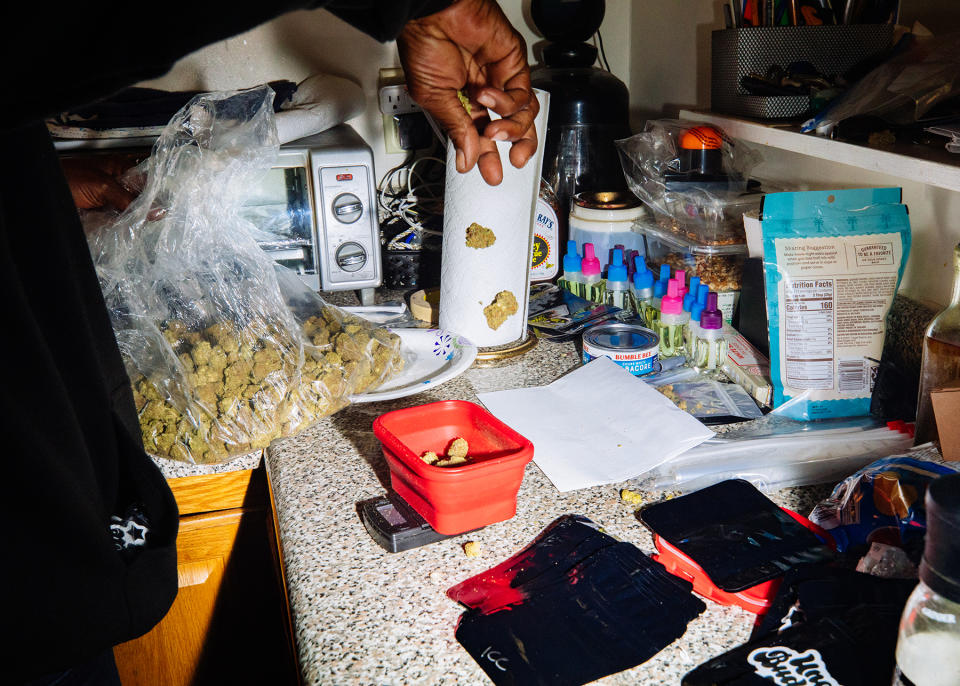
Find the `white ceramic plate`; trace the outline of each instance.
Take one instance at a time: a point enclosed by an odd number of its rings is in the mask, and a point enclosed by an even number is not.
[[[477,347],[459,335],[440,329],[395,328],[390,330],[401,338],[401,350],[407,362],[402,372],[372,392],[350,397],[353,403],[373,402],[394,399],[419,393],[458,376],[471,366],[477,354]]]

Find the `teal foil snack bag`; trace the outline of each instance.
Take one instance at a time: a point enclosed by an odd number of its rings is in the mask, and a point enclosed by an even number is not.
[[[775,409],[788,417],[802,420],[869,415],[871,395],[886,331],[886,317],[900,283],[910,248],[910,228],[907,207],[901,203],[901,188],[871,188],[766,194],[761,207],[764,274],[770,342],[770,357]]]

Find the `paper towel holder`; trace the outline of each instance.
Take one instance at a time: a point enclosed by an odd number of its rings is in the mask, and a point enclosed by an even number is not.
[[[523,338],[513,342],[497,346],[479,347],[473,367],[482,367],[492,366],[500,361],[521,355],[531,350],[538,345],[539,339],[531,329],[527,327]]]
[[[543,141],[541,137],[536,155],[520,168],[504,164],[504,181],[494,187],[487,184],[476,167],[466,174],[457,174],[453,161],[454,149],[448,142],[444,202],[444,219],[440,291],[439,324],[441,328],[463,335],[478,346],[478,358],[483,362],[491,362],[522,354],[537,344],[536,337],[528,330],[527,307],[536,200],[539,195]],[[549,107],[549,93],[534,89],[541,106],[536,121],[537,132],[544,131]],[[495,237],[483,245],[471,243],[467,236],[468,228],[477,226],[488,229]],[[504,160],[508,143],[497,142],[498,151]],[[483,278],[463,278],[475,274]]]

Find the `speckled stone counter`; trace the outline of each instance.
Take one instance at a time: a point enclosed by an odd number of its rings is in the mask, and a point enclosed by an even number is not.
[[[264,451],[260,450],[238,457],[221,464],[191,464],[160,457],[153,456],[154,461],[167,479],[222,473],[257,468],[261,463]]]
[[[465,535],[401,553],[388,554],[367,535],[356,510],[357,502],[385,493],[390,475],[371,425],[385,411],[445,399],[475,400],[478,392],[543,385],[580,365],[575,344],[541,343],[528,353],[487,368],[472,367],[459,377],[420,394],[395,401],[353,405],[294,438],[275,442],[267,452],[266,464],[275,497],[293,621],[303,677],[306,684],[484,684],[491,683],[473,659],[453,638],[457,620],[464,609],[444,594],[449,587],[504,560],[531,542],[551,521],[564,514],[583,514],[602,526],[608,533],[649,553],[654,550],[651,537],[613,485],[560,494],[533,462],[527,466],[514,518]],[[596,683],[643,685],[678,684],[686,671],[748,639],[754,617],[741,609],[722,607],[707,601],[707,611],[690,624],[685,635],[645,664],[603,679]],[[805,514],[828,492],[827,488],[786,490],[772,497],[778,503]],[[468,559],[461,546],[470,539],[481,544],[482,555]]]

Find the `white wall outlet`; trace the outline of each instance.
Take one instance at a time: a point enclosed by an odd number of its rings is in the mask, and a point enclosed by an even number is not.
[[[382,114],[393,116],[409,113],[421,111],[421,108],[413,101],[408,92],[405,84],[383,85],[379,91],[379,106]]]
[[[404,73],[400,67],[385,67],[380,69],[379,74],[378,105],[382,115],[385,151],[388,154],[401,154],[405,152],[400,146],[397,123],[394,117],[400,115],[422,110],[411,98],[406,87]]]

